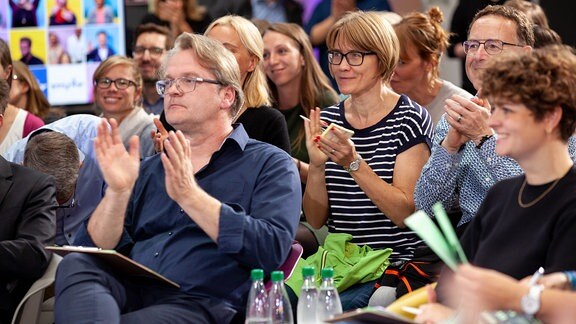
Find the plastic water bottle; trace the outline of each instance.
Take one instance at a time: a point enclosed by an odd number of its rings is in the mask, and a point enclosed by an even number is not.
[[[284,273],[281,271],[274,271],[271,275],[272,285],[269,294],[272,317],[272,324],[293,324],[293,318],[291,306],[287,293],[284,286]]]
[[[252,285],[249,294],[246,315],[246,324],[271,324],[271,319],[270,306],[268,297],[263,280],[264,276],[264,273],[262,269],[253,269],[251,272]]]
[[[334,272],[333,268],[324,268],[321,272],[322,280],[322,284],[319,292],[318,299],[316,315],[317,322],[322,323],[326,320],[334,316],[342,313],[342,307],[339,296],[337,290],[334,285],[334,279],[333,281]]]
[[[304,281],[301,290],[300,297],[298,301],[297,310],[297,324],[313,324],[317,323],[316,318],[316,307],[318,296],[318,291],[315,285],[314,275],[315,273],[315,268],[310,266],[302,268],[303,277]]]

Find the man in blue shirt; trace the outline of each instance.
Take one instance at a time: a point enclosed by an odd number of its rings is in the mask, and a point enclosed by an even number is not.
[[[185,33],[178,38],[163,64],[163,79],[158,82],[158,90],[165,98],[166,120],[179,131],[170,133],[164,144],[165,151],[144,161],[140,168],[138,139],[132,138],[128,152],[122,144],[116,120],[102,121],[95,144],[95,151],[105,180],[108,186],[103,199],[85,226],[81,227],[76,239],[77,244],[124,251],[131,258],[179,284],[179,289],[154,282],[144,282],[124,275],[101,260],[85,254],[68,254],[60,264],[56,277],[56,297],[55,314],[57,323],[77,323],[87,319],[100,323],[228,323],[244,309],[250,284],[249,273],[252,268],[261,268],[269,272],[279,267],[288,255],[300,216],[301,196],[298,173],[289,155],[273,146],[249,139],[241,125],[231,125],[232,119],[243,103],[239,71],[235,58],[222,45],[203,36]]]
[[[492,185],[501,180],[521,174],[522,170],[515,160],[504,156],[498,156],[495,151],[496,140],[488,123],[490,113],[488,101],[475,98],[468,100],[455,94],[451,99],[446,100],[446,112],[437,125],[431,155],[421,174],[415,188],[414,197],[417,210],[421,209],[432,215],[431,208],[435,202],[441,201],[447,210],[461,209],[462,215],[456,222],[459,227],[471,221]],[[490,6],[478,12],[472,22],[464,49],[467,53],[466,60],[466,73],[478,91],[481,83],[481,71],[489,60],[503,52],[514,52],[529,51],[534,42],[532,24],[524,13],[507,6]]]

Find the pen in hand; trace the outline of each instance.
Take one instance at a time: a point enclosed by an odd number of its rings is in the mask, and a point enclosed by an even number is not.
[[[536,285],[536,284],[543,275],[544,273],[544,268],[542,267],[540,267],[532,276],[530,279],[529,284],[529,286],[533,286]]]
[[[310,118],[307,117],[303,115],[299,115],[302,119],[308,122],[310,122]],[[326,130],[326,129],[325,125],[320,126],[320,128],[322,132]],[[322,122],[324,124],[326,123],[323,121],[319,121]]]

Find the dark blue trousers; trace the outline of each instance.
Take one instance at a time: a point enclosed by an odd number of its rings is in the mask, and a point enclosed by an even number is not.
[[[138,281],[118,275],[104,263],[96,258],[82,253],[72,253],[63,258],[58,268],[56,276],[56,288],[55,319],[56,323],[104,323],[108,324],[119,323],[132,323],[136,324],[155,323],[229,323],[236,313],[232,308],[221,302],[184,293],[175,288],[156,283]]]

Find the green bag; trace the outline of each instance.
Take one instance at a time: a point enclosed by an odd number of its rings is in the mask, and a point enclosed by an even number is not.
[[[321,282],[320,269],[328,266],[334,268],[334,282],[338,291],[341,292],[358,283],[364,283],[379,279],[382,275],[389,264],[388,258],[392,251],[391,249],[375,250],[366,245],[362,246],[352,243],[352,235],[343,233],[330,233],[326,238],[323,246],[319,247],[318,251],[306,259],[299,259],[292,276],[286,283],[299,297],[301,287],[303,283],[302,268],[306,266],[314,266],[316,270],[315,280],[318,287]]]

